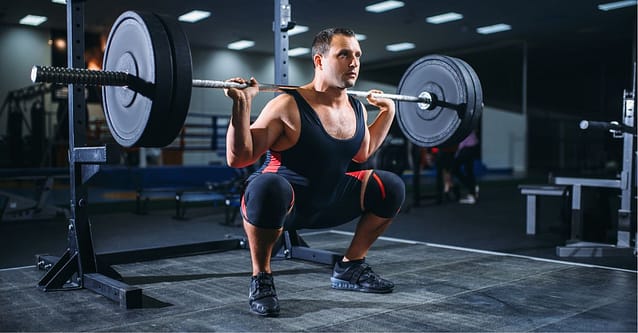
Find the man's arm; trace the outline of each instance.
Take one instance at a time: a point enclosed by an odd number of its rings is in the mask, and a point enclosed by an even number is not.
[[[226,137],[226,144],[227,148],[226,152],[227,162],[229,166],[239,168],[254,164],[260,157],[275,141],[281,135],[283,130],[278,109],[281,102],[277,98],[269,102],[264,108],[252,126],[250,122],[252,103],[253,98],[258,92],[258,84],[256,80],[252,79],[249,81],[250,87],[243,89],[228,89],[227,94],[233,101],[232,113]],[[242,83],[240,79],[234,79],[230,81]]]
[[[364,162],[379,148],[385,139],[390,129],[395,113],[395,105],[393,101],[389,99],[377,99],[369,95],[368,100],[369,103],[379,108],[379,112],[373,123],[367,126],[363,142],[360,149],[353,159],[354,161],[359,163]],[[370,93],[383,93],[380,91],[372,90]],[[367,122],[367,112],[364,107],[365,118]]]

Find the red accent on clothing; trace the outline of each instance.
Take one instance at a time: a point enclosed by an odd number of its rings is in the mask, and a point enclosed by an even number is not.
[[[278,152],[271,151],[271,157],[269,163],[268,161],[268,165],[264,168],[262,173],[276,173],[279,169],[281,166],[281,154],[282,153]]]
[[[295,202],[295,193],[294,189],[291,184],[291,186],[292,196],[290,206],[289,212],[291,211],[294,206]]]
[[[362,170],[358,171],[348,172],[345,174],[356,178],[360,181],[363,181],[365,177],[366,173],[370,170]]]
[[[240,208],[243,216],[247,218],[247,214],[245,202],[244,197],[242,194],[241,199]]]
[[[381,192],[382,198],[383,199],[385,199],[386,195],[384,186],[380,178],[376,173],[372,173],[372,174],[374,178],[378,184]]]

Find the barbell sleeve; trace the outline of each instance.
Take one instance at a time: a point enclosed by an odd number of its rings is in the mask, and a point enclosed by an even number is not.
[[[40,82],[64,84],[101,85],[106,86],[133,86],[138,78],[131,74],[124,72],[95,70],[72,68],[44,66],[32,66],[31,79],[33,83]],[[243,89],[248,87],[248,84],[235,82],[197,79],[193,79],[192,82],[193,87],[206,88],[213,88],[228,89],[232,88]],[[425,92],[418,97],[402,95],[381,93],[377,94],[373,93],[371,97],[378,98],[387,98],[392,100],[419,103],[423,103],[428,106],[433,103],[433,98],[429,93]],[[299,86],[267,84],[259,83],[259,90],[269,92],[279,92],[290,90],[299,89]],[[348,90],[347,94],[357,97],[364,98],[368,97],[369,92],[364,91]]]

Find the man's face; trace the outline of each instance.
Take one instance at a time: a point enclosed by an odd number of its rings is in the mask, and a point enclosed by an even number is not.
[[[324,63],[323,70],[325,71],[326,77],[334,86],[342,88],[349,88],[354,86],[358,77],[360,65],[360,59],[362,52],[359,44],[355,37],[350,37],[339,34],[335,34],[332,39],[329,51],[324,58]]]

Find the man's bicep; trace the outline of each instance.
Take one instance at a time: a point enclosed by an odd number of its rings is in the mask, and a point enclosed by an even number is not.
[[[281,112],[278,108],[278,103],[271,101],[262,111],[262,112],[251,126],[251,135],[253,139],[253,148],[255,157],[259,157],[275,143],[278,138],[282,135],[283,129],[282,121],[280,116]]]

